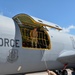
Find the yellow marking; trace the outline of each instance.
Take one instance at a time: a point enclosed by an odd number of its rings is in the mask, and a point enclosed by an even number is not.
[[[36,24],[41,26],[45,26],[59,30],[63,30],[61,28],[50,25],[37,22],[30,16],[26,14],[19,14],[13,17],[14,20],[18,18],[19,18],[23,21],[22,24],[23,22],[28,23],[26,22],[22,19],[25,18],[25,17],[31,20],[32,22],[31,23],[34,23],[36,27]],[[28,22],[30,24],[30,21]]]

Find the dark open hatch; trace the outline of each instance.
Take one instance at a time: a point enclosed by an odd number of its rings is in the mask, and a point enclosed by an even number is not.
[[[37,41],[38,39],[37,45],[38,50],[39,49],[50,49],[51,47],[50,42],[50,38],[48,33],[46,32],[48,32],[46,28],[47,27],[54,28],[60,30],[62,29],[51,25],[49,25],[43,22],[43,21],[36,18],[30,16],[26,14],[19,14],[13,17],[13,18],[15,22],[19,25],[22,37],[22,46],[27,48],[37,48],[35,47],[36,46],[32,47],[31,43],[32,41],[30,35],[30,31],[34,29],[36,26],[38,34]],[[45,28],[44,29],[44,27],[45,27]]]

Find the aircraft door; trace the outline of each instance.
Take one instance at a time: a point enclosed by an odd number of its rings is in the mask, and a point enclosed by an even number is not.
[[[40,25],[42,24],[35,23],[31,17],[25,14],[21,15],[18,15],[12,19],[16,20],[15,21],[19,26],[22,38],[22,47],[25,48],[35,48],[39,50],[44,49],[42,50],[49,49],[49,51],[51,47],[50,46],[50,40],[49,33],[48,35],[46,28],[45,30],[44,26]],[[34,31],[34,37],[35,35],[35,31],[36,33],[35,28],[37,28],[37,38],[33,37],[32,39],[31,34],[31,32]],[[35,41],[36,41],[36,42],[35,43]],[[33,45],[32,46],[32,44],[33,44]],[[36,45],[37,45],[37,46],[36,47]]]

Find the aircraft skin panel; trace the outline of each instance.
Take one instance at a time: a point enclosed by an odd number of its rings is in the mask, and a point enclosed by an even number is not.
[[[51,31],[50,29],[50,33],[49,31],[51,38],[50,36],[51,40],[50,38],[51,42],[52,45],[50,46],[52,46],[50,51],[45,51],[45,53],[43,57],[44,59],[48,61],[51,60],[57,60],[60,54],[60,53],[64,51],[64,49],[70,51],[70,50],[74,50],[71,39],[70,40],[70,36],[73,36],[71,35],[70,35],[63,33],[62,34],[56,31]],[[68,40],[68,44],[67,42]],[[65,36],[66,35],[68,36]],[[59,39],[60,38],[62,39]]]
[[[1,37],[0,35],[0,74],[10,74],[21,73],[26,72],[24,73],[28,72],[41,71],[49,69],[62,69],[64,65],[64,63],[59,61],[58,58],[64,57],[64,54],[66,58],[67,51],[75,51],[73,50],[75,50],[74,47],[75,43],[73,42],[75,39],[75,37],[72,35],[70,35],[66,33],[62,33],[58,31],[49,30],[48,33],[50,38],[51,48],[52,49],[48,50],[43,49],[43,50],[36,48],[38,49],[33,48],[35,49],[31,48],[23,48],[22,45],[22,38],[19,26],[10,18],[4,17],[0,17],[0,20],[4,21],[1,23],[0,21],[0,28],[1,26],[0,32],[3,32],[1,33],[0,33]],[[71,53],[73,52],[70,52],[72,56],[73,55],[75,55]],[[65,53],[64,52],[63,54],[64,50],[66,50]],[[7,24],[7,20],[9,21]],[[68,55],[70,56],[70,54]],[[64,58],[63,59],[64,61]],[[70,66],[71,68],[71,65]]]
[[[74,57],[75,59],[75,51],[73,50],[68,50],[70,51],[64,50],[59,56],[57,60],[61,62],[62,63],[70,63],[74,64],[75,62]]]
[[[11,47],[13,42],[16,43],[14,42],[15,36],[15,30],[14,21],[11,19],[7,17],[0,16],[0,22],[1,20],[0,25],[0,64],[1,62],[4,63],[8,60],[6,60],[9,53],[9,49],[10,50],[13,48]],[[14,30],[14,31],[13,32],[13,30]],[[10,47],[10,45],[11,45],[11,46]]]

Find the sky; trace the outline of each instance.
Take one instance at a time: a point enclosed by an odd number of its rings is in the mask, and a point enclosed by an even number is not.
[[[35,17],[40,18],[42,19],[56,24],[63,28],[63,31],[68,33],[73,34],[75,35],[75,0],[0,0],[0,14],[5,16],[13,18],[12,17],[18,14],[23,13],[34,16]]]

